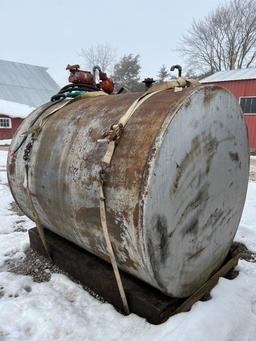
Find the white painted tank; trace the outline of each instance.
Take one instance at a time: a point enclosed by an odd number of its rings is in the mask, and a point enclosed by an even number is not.
[[[167,90],[154,95],[141,105],[130,119],[116,148],[105,186],[108,225],[119,268],[141,279],[171,296],[182,297],[188,296],[201,286],[222,263],[228,252],[237,229],[245,201],[248,179],[249,155],[246,127],[239,104],[229,92],[219,87],[202,86],[197,88],[189,88],[179,92]],[[29,174],[31,195],[40,220],[45,227],[104,259],[109,260],[100,222],[99,205],[99,166],[107,146],[97,142],[103,132],[120,118],[140,94],[125,94],[121,95],[81,99],[61,109],[48,119],[33,147],[29,167]],[[8,159],[8,174],[10,186],[17,203],[30,218],[32,214],[24,184],[25,164],[23,157],[29,137],[16,154]],[[11,151],[15,150],[23,138],[21,134],[28,129],[40,109],[30,115],[23,123],[12,142]],[[52,108],[42,114],[47,115]]]

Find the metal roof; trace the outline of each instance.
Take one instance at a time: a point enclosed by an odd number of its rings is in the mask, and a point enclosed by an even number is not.
[[[51,96],[55,94],[59,91],[59,87],[47,72],[47,68],[39,66],[3,60],[0,60],[0,99],[25,104],[29,106],[36,107],[50,100]]]
[[[238,69],[234,70],[222,71],[217,72],[214,74],[205,78],[200,81],[202,83],[222,82],[228,81],[243,80],[256,79],[256,68],[248,68],[244,69]]]

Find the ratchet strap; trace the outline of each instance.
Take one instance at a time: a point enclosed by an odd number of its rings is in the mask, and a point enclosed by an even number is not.
[[[34,142],[38,137],[42,129],[46,123],[49,118],[61,109],[71,103],[81,99],[107,95],[107,94],[101,91],[96,91],[94,92],[89,92],[81,94],[81,95],[66,101],[56,107],[41,119],[39,123],[34,126],[30,126],[22,135],[26,136],[31,135],[31,141],[27,145],[25,149],[23,158],[26,163],[25,166],[25,177],[24,186],[26,190],[34,221],[35,222],[38,233],[48,257],[50,258],[50,251],[45,237],[44,228],[40,221],[39,216],[33,203],[31,195],[29,179],[29,163],[31,156],[32,149]]]
[[[25,169],[25,173],[26,189],[27,195],[29,199],[29,202],[33,217],[39,236],[42,242],[44,248],[48,257],[51,258],[50,253],[47,242],[46,240],[43,226],[41,225],[39,217],[32,200],[31,193],[29,187],[29,178],[28,171],[29,173],[29,168],[28,164],[26,164]]]
[[[161,90],[151,93],[146,93],[140,97],[136,100],[134,102],[120,119],[118,123],[112,125],[108,131],[103,134],[103,136],[108,144],[106,152],[101,162],[100,179],[100,214],[101,222],[103,233],[107,248],[113,270],[125,313],[128,315],[130,312],[126,296],[122,282],[116,259],[110,238],[107,222],[106,211],[106,199],[104,191],[104,187],[105,173],[107,168],[110,167],[111,162],[115,149],[116,145],[116,141],[120,138],[124,128],[130,118],[139,107],[149,98],[157,93],[163,90]]]
[[[35,126],[34,125],[30,126],[27,130],[22,133],[22,135],[27,136],[31,134],[34,140],[35,139],[36,139],[45,123],[46,123],[47,119],[55,113],[70,103],[74,101],[74,99],[70,99],[63,102],[61,105],[57,105],[57,107],[51,111],[50,112],[50,113],[43,117],[39,123]]]
[[[60,109],[68,104],[73,100],[69,100],[59,105],[43,118],[41,120],[36,126],[30,126],[30,128],[22,134],[26,136],[31,135],[31,140],[26,146],[24,152],[23,158],[25,162],[25,172],[24,185],[29,200],[29,204],[32,212],[33,219],[36,225],[37,230],[42,243],[48,257],[51,258],[49,248],[45,237],[44,228],[40,221],[39,216],[33,202],[30,189],[29,170],[29,162],[31,158],[31,154],[33,145],[35,140],[36,140],[48,118],[58,111]]]
[[[197,85],[199,82],[183,77],[178,78],[178,79],[153,86],[145,93],[136,100],[133,103],[116,124],[112,124],[109,130],[103,133],[103,138],[107,143],[107,149],[101,161],[100,178],[100,213],[101,223],[106,244],[112,266],[122,302],[125,314],[129,314],[129,308],[117,263],[116,259],[110,238],[106,214],[106,197],[104,191],[104,184],[106,175],[106,171],[110,166],[115,151],[116,143],[120,138],[127,123],[138,108],[151,97],[164,90],[187,87],[193,85]]]

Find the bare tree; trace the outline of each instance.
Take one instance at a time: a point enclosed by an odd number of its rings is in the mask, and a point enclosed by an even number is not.
[[[92,69],[94,65],[98,65],[101,67],[102,71],[112,73],[113,66],[115,62],[116,54],[116,53],[115,49],[111,47],[108,43],[103,43],[105,44],[99,44],[95,46],[91,46],[88,48],[82,48],[80,54],[79,52],[79,56],[83,58],[85,66],[90,69]]]
[[[201,72],[212,72],[231,69],[241,69],[239,68],[254,66],[256,61],[256,0],[232,0],[227,4],[221,5],[202,20],[193,23],[191,29],[183,36],[178,49],[187,61],[187,65]]]

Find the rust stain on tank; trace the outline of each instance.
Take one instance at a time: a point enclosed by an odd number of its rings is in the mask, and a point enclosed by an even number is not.
[[[206,205],[207,205],[207,201],[209,197],[208,189],[210,184],[206,183],[199,189],[194,198],[190,201],[181,214],[180,217],[179,222],[178,220],[177,225],[182,225],[189,215],[193,213],[194,214],[188,223],[187,222],[181,231],[184,236],[188,233],[196,233],[198,228],[198,218],[200,214],[200,210],[203,210]],[[195,216],[195,213],[192,212],[197,212]]]
[[[202,230],[206,229],[209,226],[215,226],[220,220],[223,216],[224,212],[222,209],[218,208],[216,208],[213,213],[211,213],[206,222],[202,227]]]
[[[238,163],[239,168],[241,168],[241,163],[239,155],[237,152],[229,152],[230,159],[235,162],[239,162]]]
[[[165,91],[156,95],[149,99],[140,106],[133,115],[126,126],[121,138],[117,144],[111,165],[111,173],[109,180],[108,186],[115,188],[118,184],[115,180],[115,174],[124,173],[124,186],[131,189],[138,186],[144,178],[147,182],[148,169],[149,163],[155,152],[154,147],[154,142],[164,121],[166,118],[166,107],[172,113],[177,106],[177,102],[182,101],[191,90],[185,91],[176,94],[172,91],[169,91],[167,97]],[[157,105],[157,113],[151,108]],[[139,153],[136,145],[140,145],[140,151]],[[151,143],[151,148],[145,148]],[[147,126],[147,131],[144,130],[144,126]],[[136,151],[136,158],[133,156]],[[143,167],[143,174],[140,172]],[[133,144],[135,140],[137,144]]]
[[[204,247],[200,249],[188,257],[187,260],[190,260],[195,258],[199,256],[205,249],[205,247]]]
[[[91,136],[92,141],[97,142],[98,139],[102,138],[102,137],[98,129],[94,128],[90,128],[89,133],[90,138]]]
[[[188,97],[184,103],[184,106],[187,107],[189,107],[191,103],[191,99],[189,96],[189,99]]]
[[[172,189],[174,193],[175,193],[178,188],[180,177],[181,179],[182,171],[182,167],[178,164],[176,162],[176,177],[175,181],[173,185],[173,189]]]
[[[239,162],[240,161],[239,154],[236,152],[229,152],[230,159],[233,161]]]
[[[205,149],[205,150],[207,154],[207,165],[206,172],[208,175],[210,168],[211,162],[218,147],[219,142],[218,142],[216,138],[213,138],[206,144]]]
[[[136,270],[138,270],[138,264],[132,260],[129,256],[128,251],[126,249],[122,249],[121,251],[124,256],[125,259],[120,259],[119,262],[121,266],[126,266],[124,267],[132,268]],[[118,250],[116,250],[116,254],[118,254]]]
[[[197,234],[199,226],[198,222],[199,224],[198,216],[196,216],[192,218],[189,222],[190,223],[187,223],[183,229],[182,233],[183,233],[184,237],[187,234]]]
[[[61,187],[60,185],[61,191],[63,191],[65,193],[69,192],[69,184],[65,182],[61,183]]]
[[[204,104],[206,104],[210,103],[215,94],[215,90],[218,90],[218,87],[214,86],[210,86],[212,87],[208,87],[204,88]]]
[[[87,238],[91,247],[93,248],[98,246],[97,245],[95,239],[96,238],[92,238],[89,229],[99,229],[101,226],[99,210],[100,209],[94,208],[81,207],[76,213],[76,214],[75,218],[78,224],[79,225],[83,227],[79,229],[79,233]]]
[[[196,157],[198,157],[200,153],[203,153],[202,156],[206,154],[206,167],[205,171],[201,172],[194,177],[191,181],[192,183],[197,177],[198,185],[200,185],[202,178],[209,173],[211,163],[214,156],[218,147],[219,142],[209,134],[208,136],[203,133],[202,135],[195,137],[192,141],[190,150],[180,164],[176,164],[176,177],[172,187],[172,192],[174,195],[177,191],[181,182],[181,180],[185,174],[186,171],[191,164],[196,161]],[[185,176],[188,176],[187,172]]]
[[[133,215],[133,223],[135,227],[138,227],[139,217],[139,202],[137,202],[134,208]]]
[[[9,165],[9,173],[10,175],[14,175],[16,170],[16,159],[17,158],[13,157],[12,156],[11,161]]]
[[[108,225],[110,229],[110,233],[113,238],[119,243],[123,242],[122,241],[122,224],[117,220],[115,212],[111,210],[107,210],[107,217]]]
[[[194,138],[193,138],[190,151],[188,152],[183,160],[180,165],[178,164],[176,164],[176,177],[172,188],[172,192],[175,193],[177,190],[178,189],[180,180],[184,171],[189,164],[193,159],[200,147],[200,141],[198,136]]]
[[[166,261],[168,253],[168,230],[167,221],[166,217],[162,216],[157,216],[154,228],[157,236],[159,240],[159,244],[160,260],[163,264]]]
[[[124,265],[130,268],[137,269],[138,269],[138,264],[131,259],[127,250],[131,247],[128,245],[125,247],[122,246],[122,236],[124,232],[125,234],[125,226],[117,220],[115,212],[111,210],[107,210],[107,219],[109,230],[111,237],[111,239],[116,241],[116,243],[113,243],[113,247],[117,251],[115,252],[116,256],[121,253],[123,257],[119,260],[120,264]],[[128,218],[123,216],[123,218]],[[101,224],[100,227],[101,229]]]
[[[158,281],[161,286],[160,281],[158,277],[159,275],[158,270],[161,265],[166,264],[169,254],[169,242],[173,232],[168,235],[168,226],[166,217],[163,215],[157,215],[153,217],[151,224],[152,226],[151,236],[148,240],[147,244],[148,246],[149,254],[152,266],[152,269],[156,277],[156,281]]]
[[[100,213],[98,208],[92,207],[94,208],[81,207],[76,213],[76,220],[79,222],[84,223],[84,222],[88,223],[88,222],[96,226],[101,226],[100,223]]]
[[[154,274],[156,282],[157,282],[159,287],[163,290],[165,290],[164,286],[162,284],[161,279],[159,273],[159,263],[156,247],[155,249],[154,240],[150,238],[149,238],[147,242],[147,246],[149,254],[149,257],[151,262],[152,270]]]

